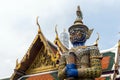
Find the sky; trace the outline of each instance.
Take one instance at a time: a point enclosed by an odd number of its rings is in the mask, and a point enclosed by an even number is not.
[[[58,25],[58,32],[59,34],[64,31],[63,30],[65,27],[66,31],[74,22],[76,18],[76,9],[78,5],[80,5],[83,15],[83,23],[90,28],[94,28],[94,31],[90,38],[87,42],[86,44],[89,45],[93,44],[97,37],[97,31],[100,35],[99,46],[100,50],[108,49],[112,47],[117,43],[120,38],[120,34],[118,34],[120,31],[120,0],[0,0],[0,62],[1,60],[0,69],[0,78],[10,77],[14,71],[16,60],[17,59],[20,61],[27,51],[30,45],[34,39],[37,34],[38,26],[37,28],[36,21],[36,17],[39,16],[39,23],[41,27],[42,31],[46,38],[52,42],[54,41],[55,37],[55,33],[54,29],[56,24]]]

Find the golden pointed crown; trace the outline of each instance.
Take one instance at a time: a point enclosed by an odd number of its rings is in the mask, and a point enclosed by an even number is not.
[[[76,13],[77,17],[75,21],[74,22],[74,23],[71,27],[70,26],[68,30],[70,34],[70,30],[76,28],[80,28],[84,29],[84,31],[86,32],[87,38],[86,36],[87,40],[90,36],[93,30],[93,29],[88,30],[90,29],[85,25],[84,25],[82,21],[83,17],[82,12],[80,8],[80,6],[78,6],[77,9]]]

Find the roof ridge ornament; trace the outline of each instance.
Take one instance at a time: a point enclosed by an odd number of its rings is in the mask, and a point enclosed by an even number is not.
[[[36,23],[38,26],[38,34],[42,33],[41,32],[40,26],[38,20],[39,16],[38,15],[36,19]]]
[[[100,36],[98,32],[97,31],[97,36],[98,36],[95,42],[94,43],[95,46],[98,46],[98,42],[100,38]]]
[[[58,37],[57,27],[57,23],[55,26],[55,32]]]

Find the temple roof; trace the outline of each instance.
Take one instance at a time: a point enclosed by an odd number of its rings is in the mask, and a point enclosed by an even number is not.
[[[51,53],[49,54],[53,53],[51,54],[56,54],[57,52],[57,47],[45,38],[41,31],[40,32],[40,28],[38,32],[38,33],[30,46],[27,52],[24,56],[22,60],[21,59],[20,63],[16,62],[16,68],[15,66],[14,73],[12,75],[11,79],[14,80],[18,79],[19,78],[24,75],[26,75],[26,72],[31,65],[35,59],[39,52],[43,45],[44,46],[45,46],[47,51]]]

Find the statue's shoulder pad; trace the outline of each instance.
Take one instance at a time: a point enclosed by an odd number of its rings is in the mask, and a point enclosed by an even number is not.
[[[99,50],[98,47],[93,45],[94,46],[87,46],[87,48],[93,50],[91,49],[98,50]]]

